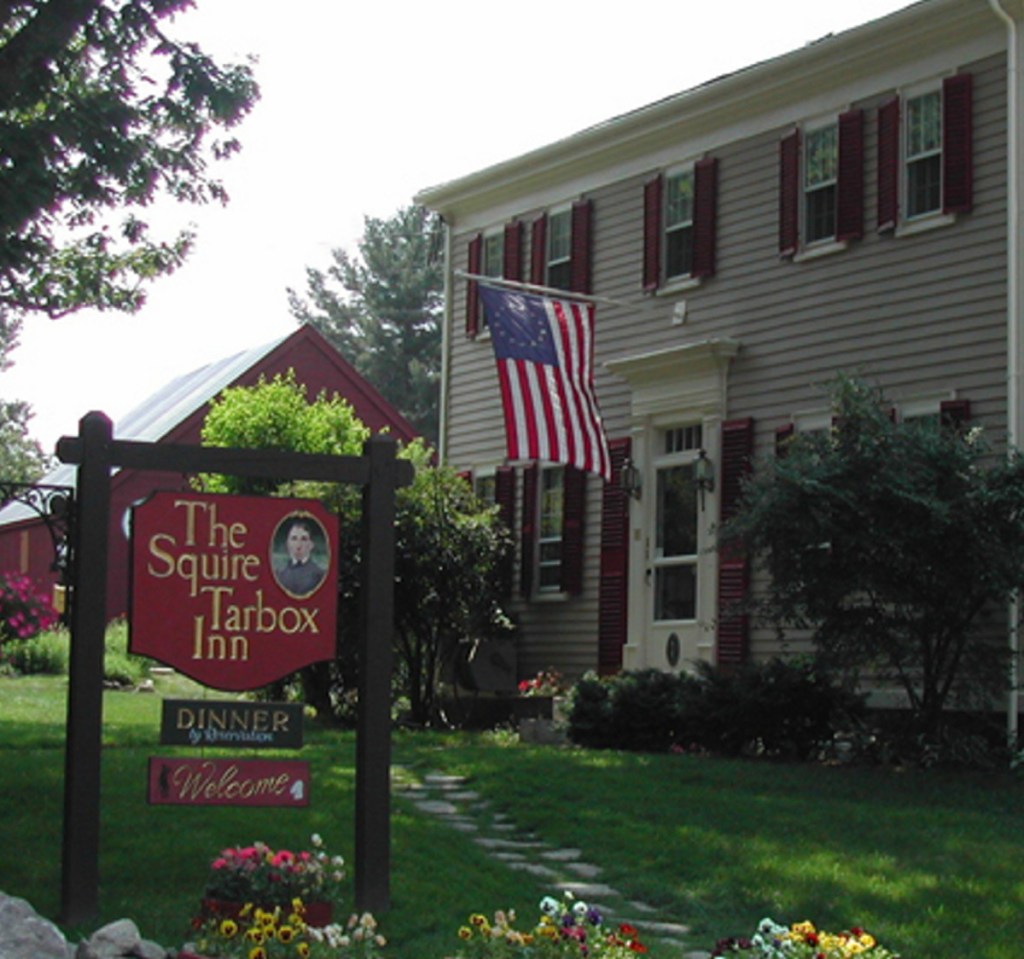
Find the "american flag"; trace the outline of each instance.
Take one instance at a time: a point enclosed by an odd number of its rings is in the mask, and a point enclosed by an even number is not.
[[[479,292],[485,308],[496,359],[505,420],[508,455],[510,459],[535,459],[572,465],[611,480],[610,456],[593,385],[593,303],[480,285]]]

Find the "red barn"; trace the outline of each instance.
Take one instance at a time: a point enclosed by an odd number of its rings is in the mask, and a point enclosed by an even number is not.
[[[350,402],[357,416],[375,432],[385,429],[400,442],[413,440],[417,435],[411,424],[368,383],[314,327],[305,324],[290,335],[205,366],[171,381],[114,425],[114,434],[117,439],[199,445],[202,425],[211,401],[226,388],[253,385],[263,376],[268,379],[294,369],[296,380],[306,385],[310,398],[324,390],[341,396]],[[186,475],[124,469],[113,476],[112,487],[107,609],[110,619],[127,612],[129,555],[126,516],[131,506],[154,491],[184,489],[189,481]],[[49,590],[58,580],[52,569],[55,547],[46,524],[37,511],[20,502],[11,502],[0,511],[0,572],[25,572],[42,590]],[[76,466],[63,465],[41,480],[41,486],[74,486]]]

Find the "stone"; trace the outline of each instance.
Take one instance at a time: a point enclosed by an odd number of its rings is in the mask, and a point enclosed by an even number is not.
[[[76,959],[120,959],[127,956],[137,956],[137,952],[142,942],[141,935],[136,924],[128,919],[122,919],[102,927],[86,940],[80,943],[76,953]]]
[[[55,924],[38,915],[27,901],[0,893],[0,956],[4,959],[69,959],[73,951]]]

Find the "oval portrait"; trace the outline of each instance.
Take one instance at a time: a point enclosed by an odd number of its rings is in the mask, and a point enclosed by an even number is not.
[[[275,529],[270,544],[271,564],[277,584],[289,595],[298,598],[305,598],[316,592],[326,579],[331,560],[329,539],[323,527],[317,518],[308,512],[294,512],[284,516]]]

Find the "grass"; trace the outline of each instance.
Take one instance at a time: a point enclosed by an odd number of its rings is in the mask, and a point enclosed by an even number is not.
[[[530,746],[487,735],[397,733],[393,755],[405,778],[436,770],[470,776],[473,788],[518,823],[554,844],[581,847],[611,885],[692,927],[694,948],[723,935],[747,933],[764,914],[789,922],[807,918],[831,928],[861,923],[909,959],[1019,959],[1024,932],[1024,830],[1024,782],[1013,776],[788,765]],[[148,938],[176,947],[187,937],[187,921],[201,890],[207,861],[222,846],[263,838],[273,846],[305,846],[313,830],[350,858],[352,850],[354,735],[310,728],[301,756],[312,764],[312,802],[307,810],[151,807],[145,803],[146,759],[167,749],[158,745],[160,696],[110,692],[105,696],[101,914],[93,926],[130,915]],[[392,811],[392,909],[381,921],[395,959],[439,959],[456,951],[455,930],[469,912],[512,906],[525,918],[532,916],[545,886],[490,859],[468,836],[445,827],[396,796]],[[45,915],[56,916],[59,906],[64,700],[66,679],[48,678],[0,679],[0,751],[5,787],[0,796],[0,890],[27,898]]]

